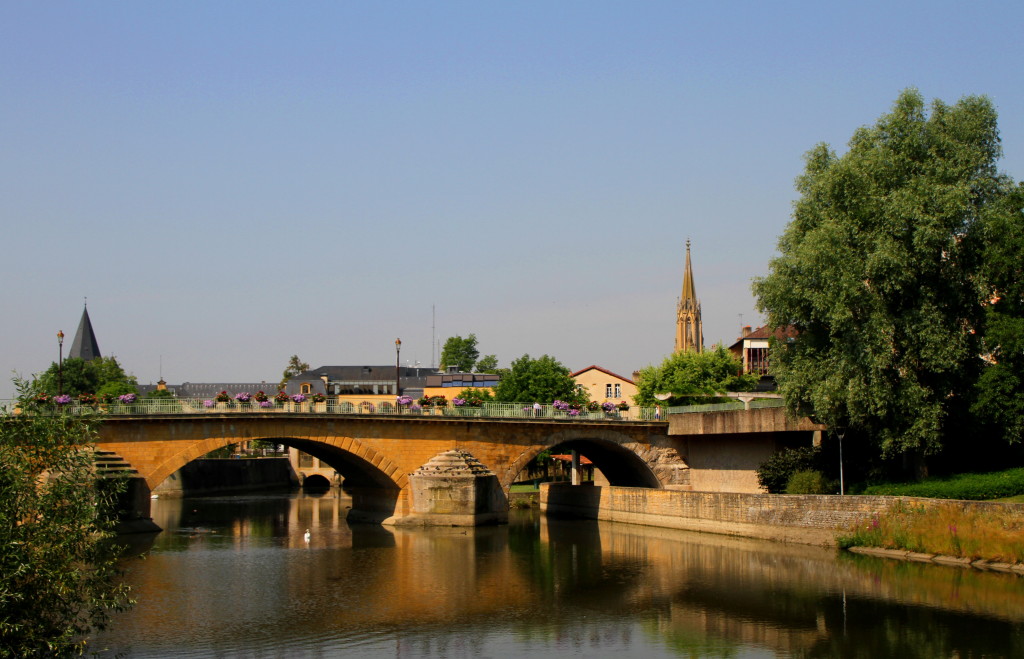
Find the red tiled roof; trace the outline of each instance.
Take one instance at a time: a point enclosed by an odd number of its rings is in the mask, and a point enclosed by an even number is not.
[[[624,381],[630,384],[634,384],[634,382],[630,379],[617,374],[597,365],[591,365],[570,374],[574,378],[580,374],[593,369],[598,370],[606,374]]]
[[[550,456],[550,458],[562,461],[571,462],[572,456],[568,454],[555,454]],[[585,456],[580,455],[579,459],[581,465],[589,465],[593,462]]]

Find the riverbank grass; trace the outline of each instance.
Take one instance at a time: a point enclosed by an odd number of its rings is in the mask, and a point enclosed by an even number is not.
[[[1024,495],[1024,468],[1015,468],[997,472],[981,473],[966,473],[943,478],[931,478],[911,483],[894,483],[878,484],[867,487],[863,493],[869,495],[909,496],[942,499],[977,500],[992,500]]]
[[[1024,519],[1012,510],[987,512],[966,511],[955,504],[938,503],[932,506],[914,506],[899,502],[882,514],[878,514],[837,539],[840,547],[862,546],[904,550],[924,554],[939,554],[974,560],[979,559],[995,562],[1024,563]]]

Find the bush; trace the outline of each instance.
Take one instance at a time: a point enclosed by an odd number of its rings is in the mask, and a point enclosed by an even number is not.
[[[814,470],[803,470],[793,473],[786,486],[785,492],[788,494],[827,494],[832,489],[831,484],[820,471]]]
[[[770,493],[784,493],[790,480],[796,472],[801,471],[816,470],[821,450],[816,447],[802,447],[800,448],[787,448],[780,452],[774,454],[759,466],[756,473],[760,486]]]
[[[1009,497],[1024,494],[1024,467],[999,472],[987,473],[968,473],[946,478],[931,478],[913,483],[893,483],[873,485],[865,489],[865,494],[876,495],[911,496],[945,499],[978,500],[986,500]]]

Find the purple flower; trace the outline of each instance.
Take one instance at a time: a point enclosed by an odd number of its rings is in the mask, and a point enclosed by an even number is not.
[[[243,392],[235,395],[234,399],[242,403],[247,403],[251,400],[251,395],[247,392]]]
[[[71,403],[71,396],[67,395],[58,395],[52,399],[55,404],[60,405],[65,405]]]
[[[203,405],[207,408],[211,408],[215,406],[215,401],[211,400],[212,399],[208,399],[203,401]]]
[[[569,416],[578,416],[580,413],[580,411],[576,409],[572,409],[568,411]]]
[[[411,411],[420,411],[422,408],[418,405],[413,404],[410,408]]]
[[[291,400],[296,403],[300,403],[305,401],[307,397],[303,394],[299,393],[291,396]]]
[[[268,408],[272,406],[272,402],[268,400],[264,400],[259,402],[259,406],[262,408]]]
[[[565,411],[569,410],[569,403],[559,400],[555,400],[552,405],[555,410]]]
[[[410,396],[404,395],[396,397],[396,403],[399,405],[410,405],[413,399]]]
[[[126,404],[131,404],[136,402],[136,395],[132,393],[128,393],[119,396],[118,399],[121,403]]]
[[[458,397],[452,398],[452,402],[456,407],[460,407],[466,404],[466,400]]]
[[[614,410],[616,405],[608,400],[601,405],[602,409],[606,412],[610,412]]]

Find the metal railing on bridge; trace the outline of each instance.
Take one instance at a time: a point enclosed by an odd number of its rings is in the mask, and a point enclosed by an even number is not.
[[[418,409],[383,401],[364,401],[356,403],[331,399],[321,402],[279,402],[274,401],[241,403],[237,401],[217,402],[206,399],[191,399],[169,398],[147,399],[140,398],[131,403],[116,402],[86,405],[75,401],[62,405],[50,403],[43,406],[35,406],[33,411],[49,414],[94,414],[114,416],[231,414],[239,413],[273,415],[278,414],[352,415],[516,419],[538,419],[566,421],[584,421],[637,422],[666,421],[669,414],[677,414],[744,410],[744,403],[740,401],[666,408],[633,406],[626,410],[567,410],[544,404],[536,409],[532,404],[487,402],[478,407],[448,405],[444,406],[424,406]],[[751,400],[748,408],[781,407],[785,403],[780,399]],[[16,400],[0,401],[0,416],[21,413]]]

